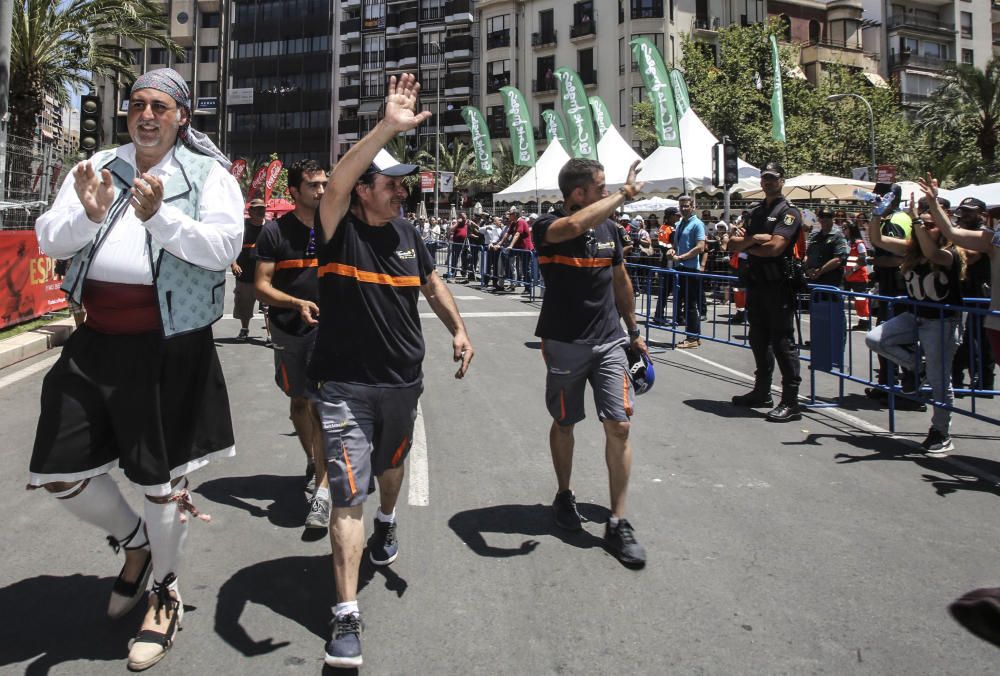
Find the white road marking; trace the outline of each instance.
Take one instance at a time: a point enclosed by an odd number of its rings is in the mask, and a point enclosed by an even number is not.
[[[522,311],[500,312],[461,312],[462,319],[477,318],[521,317],[533,317],[538,316],[539,312],[537,311]],[[432,312],[428,313],[420,313],[419,316],[423,319],[436,317],[435,313]]]
[[[48,369],[58,359],[58,355],[40,361],[10,375],[0,378],[0,389],[16,383],[41,371]]]
[[[429,502],[429,479],[426,436],[422,410],[418,402],[417,413],[413,433],[413,440],[409,456],[409,469],[408,504],[412,506],[427,506]]]

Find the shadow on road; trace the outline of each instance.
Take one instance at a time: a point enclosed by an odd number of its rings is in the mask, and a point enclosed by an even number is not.
[[[124,671],[124,662],[128,653],[128,642],[134,635],[141,621],[144,604],[139,604],[134,611],[121,620],[114,623],[104,615],[114,578],[103,578],[78,574],[64,577],[43,575],[19,581],[0,590],[0,605],[5,617],[0,644],[0,667],[35,659],[23,672],[30,676],[47,674],[58,665],[79,660],[120,662],[113,667],[115,671]]]
[[[759,412],[754,409],[736,406],[729,401],[721,400],[689,399],[682,403],[702,413],[708,413],[725,418],[755,418],[762,419],[767,409],[762,408]]]
[[[530,505],[499,505],[460,512],[451,517],[448,523],[457,536],[476,553],[482,556],[502,558],[530,554],[539,544],[538,540],[530,539],[523,541],[519,547],[509,548],[490,545],[484,537],[484,533],[515,534],[530,536],[552,535],[568,544],[584,549],[603,547],[603,539],[584,530],[576,532],[563,530],[554,524],[551,506],[540,504]],[[586,520],[598,523],[605,523],[611,515],[606,507],[585,503],[578,503],[578,510]]]
[[[290,476],[262,475],[220,478],[207,481],[195,488],[195,492],[214,502],[243,510],[255,517],[265,517],[274,525],[285,528],[302,528],[308,509],[308,504],[303,489],[303,479],[301,475]],[[252,503],[251,500],[270,502],[265,508]]]

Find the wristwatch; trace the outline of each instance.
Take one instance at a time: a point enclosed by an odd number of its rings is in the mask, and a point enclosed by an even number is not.
[[[640,329],[637,327],[627,331],[629,339],[632,341],[640,337],[641,333]]]

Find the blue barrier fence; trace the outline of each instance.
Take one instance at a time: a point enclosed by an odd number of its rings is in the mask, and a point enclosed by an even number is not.
[[[989,299],[969,298],[961,306],[916,302],[904,297],[889,297],[812,284],[807,292],[797,296],[795,319],[797,341],[802,348],[799,359],[809,367],[809,406],[835,406],[844,404],[846,383],[854,383],[885,396],[890,430],[895,431],[895,412],[902,398],[944,408],[953,413],[1000,425],[1000,417],[982,412],[982,401],[1000,394],[992,378],[995,356],[990,355],[982,321],[988,315],[1000,316],[1000,312],[989,312]],[[706,273],[639,263],[626,263],[636,294],[636,316],[644,325],[646,342],[653,346],[676,346],[679,337],[693,337],[749,350],[746,312],[738,318],[734,302],[738,281],[734,275]],[[969,386],[952,388],[956,397],[968,404],[968,408],[944,401],[925,384],[915,393],[904,392],[895,367],[891,365],[881,383],[878,377],[878,357],[863,343],[867,331],[854,331],[856,301],[864,299],[871,305],[884,304],[882,316],[889,317],[923,307],[939,318],[953,312],[962,329],[957,363],[966,364]],[[543,297],[544,287],[534,252],[511,250],[490,251],[486,246],[443,242],[429,245],[445,277],[470,279],[480,286],[511,290],[521,286],[529,301]],[[700,327],[689,333],[686,324],[688,303],[696,303]],[[833,395],[821,400],[819,375],[835,378]],[[952,365],[938,364],[943,376],[954,376]],[[918,364],[925,356],[919,342],[913,346]]]

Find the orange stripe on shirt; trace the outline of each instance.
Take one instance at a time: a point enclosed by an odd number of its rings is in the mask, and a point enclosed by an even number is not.
[[[407,446],[409,440],[409,436],[405,436],[403,440],[399,446],[396,450],[392,458],[391,462],[391,466],[393,467],[397,466],[401,459],[403,452]]]
[[[572,267],[585,268],[591,268],[612,267],[612,258],[580,258],[558,255],[552,256],[538,256],[538,262],[540,265],[549,264],[559,264]]]
[[[397,287],[419,287],[421,283],[419,276],[394,276],[387,274],[360,270],[353,266],[339,263],[330,263],[318,268],[319,278],[329,274],[354,278],[361,282],[379,284]]]
[[[251,249],[256,247],[255,243],[244,243],[242,248],[245,249]]]
[[[275,270],[285,269],[308,268],[317,267],[317,259],[313,258],[308,259],[294,259],[278,261],[275,265]]]

